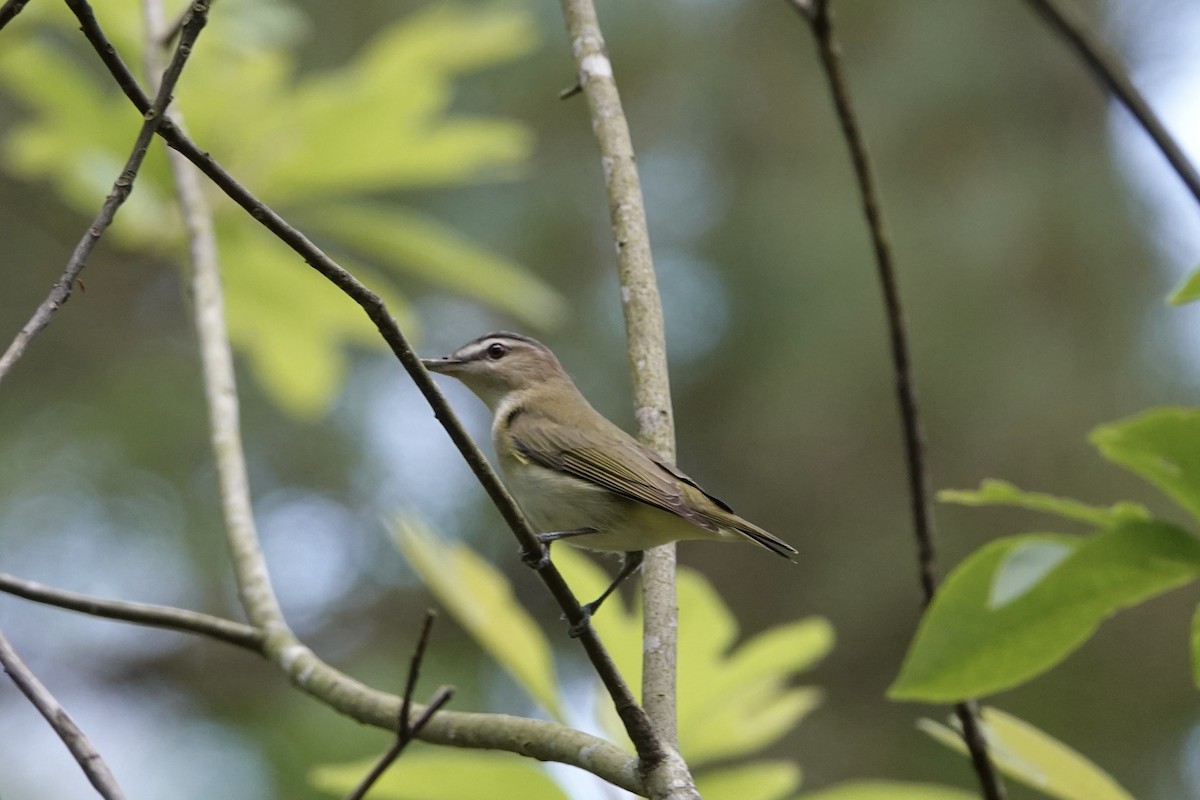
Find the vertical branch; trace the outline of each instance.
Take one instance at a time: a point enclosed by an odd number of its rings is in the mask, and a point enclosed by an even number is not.
[[[79,764],[89,781],[101,796],[107,800],[124,800],[124,794],[103,760],[82,731],[49,691],[26,666],[0,631],[0,664],[19,689],[30,701],[50,725]]]
[[[180,154],[173,150],[168,152],[176,193],[187,232],[195,324],[198,336],[213,448],[216,460],[222,508],[241,603],[250,621],[269,635],[273,629],[285,631],[286,627],[265,566],[254,521],[245,459],[240,432],[239,408],[231,345],[227,329],[216,241],[210,214],[194,170]],[[144,0],[146,74],[156,75],[164,21],[161,0]],[[177,108],[171,116],[173,124],[183,131],[183,122]]]
[[[1155,143],[1196,200],[1200,203],[1200,175],[1180,146],[1170,134],[1133,83],[1121,63],[1120,57],[1092,31],[1078,11],[1057,0],[1027,0],[1030,4],[1075,51],[1094,75],[1097,81],[1119,100],[1135,118]]]
[[[867,149],[842,71],[840,48],[835,35],[828,0],[787,0],[807,20],[816,42],[839,123],[851,157],[874,254],[885,307],[897,402],[902,425],[912,519],[917,548],[919,577],[925,606],[932,602],[938,581],[928,476],[924,456],[924,443],[898,280]],[[954,706],[968,750],[985,798],[989,800],[1005,800],[1004,786],[990,758],[974,700]]]
[[[562,0],[562,7],[580,84],[587,101],[605,175],[611,221],[618,254],[618,270],[634,393],[635,413],[642,441],[672,462],[675,458],[674,426],[669,386],[663,317],[653,264],[643,200],[630,133],[592,0]],[[644,626],[643,703],[657,733],[672,746],[676,747],[676,639],[675,550],[673,544],[647,550],[643,571]]]

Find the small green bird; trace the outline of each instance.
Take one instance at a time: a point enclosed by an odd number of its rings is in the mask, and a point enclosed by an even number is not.
[[[427,369],[459,379],[493,412],[492,441],[506,484],[545,544],[561,538],[586,549],[626,553],[623,566],[616,578],[600,597],[583,607],[588,616],[642,563],[644,549],[679,540],[752,541],[787,559],[797,552],[792,546],[735,514],[730,507],[710,494],[680,470],[597,412],[579,391],[550,349],[531,338],[513,333],[497,332],[478,337],[446,357],[421,360]]]

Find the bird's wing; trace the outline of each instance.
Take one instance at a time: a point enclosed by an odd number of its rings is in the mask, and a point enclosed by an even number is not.
[[[534,421],[529,414],[520,414],[510,422],[509,434],[517,451],[534,463],[575,477],[627,498],[667,511],[715,533],[721,526],[711,516],[693,508],[681,483],[699,489],[693,481],[616,427],[584,437],[575,429],[541,417]],[[728,507],[711,497],[723,510]]]

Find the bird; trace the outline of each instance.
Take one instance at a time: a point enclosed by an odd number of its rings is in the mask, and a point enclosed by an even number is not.
[[[597,599],[582,606],[585,622],[641,564],[645,549],[679,540],[751,541],[789,561],[798,551],[788,543],[737,515],[728,505],[709,493],[671,462],[601,415],[584,397],[552,351],[537,340],[517,333],[492,332],[470,341],[444,357],[421,359],[425,369],[460,380],[492,411],[491,439],[506,485],[545,546],[560,539],[583,549],[624,553],[623,565],[614,580]]]

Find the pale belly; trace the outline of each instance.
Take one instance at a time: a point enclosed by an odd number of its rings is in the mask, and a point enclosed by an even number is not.
[[[563,541],[582,548],[605,551],[636,551],[678,540],[691,539],[726,540],[743,538],[734,532],[715,533],[693,524],[678,516],[651,506],[614,495],[598,487],[539,466],[516,461],[502,460],[501,466],[510,490],[535,529],[543,533],[574,530],[589,527],[597,529],[597,533],[570,537]]]

